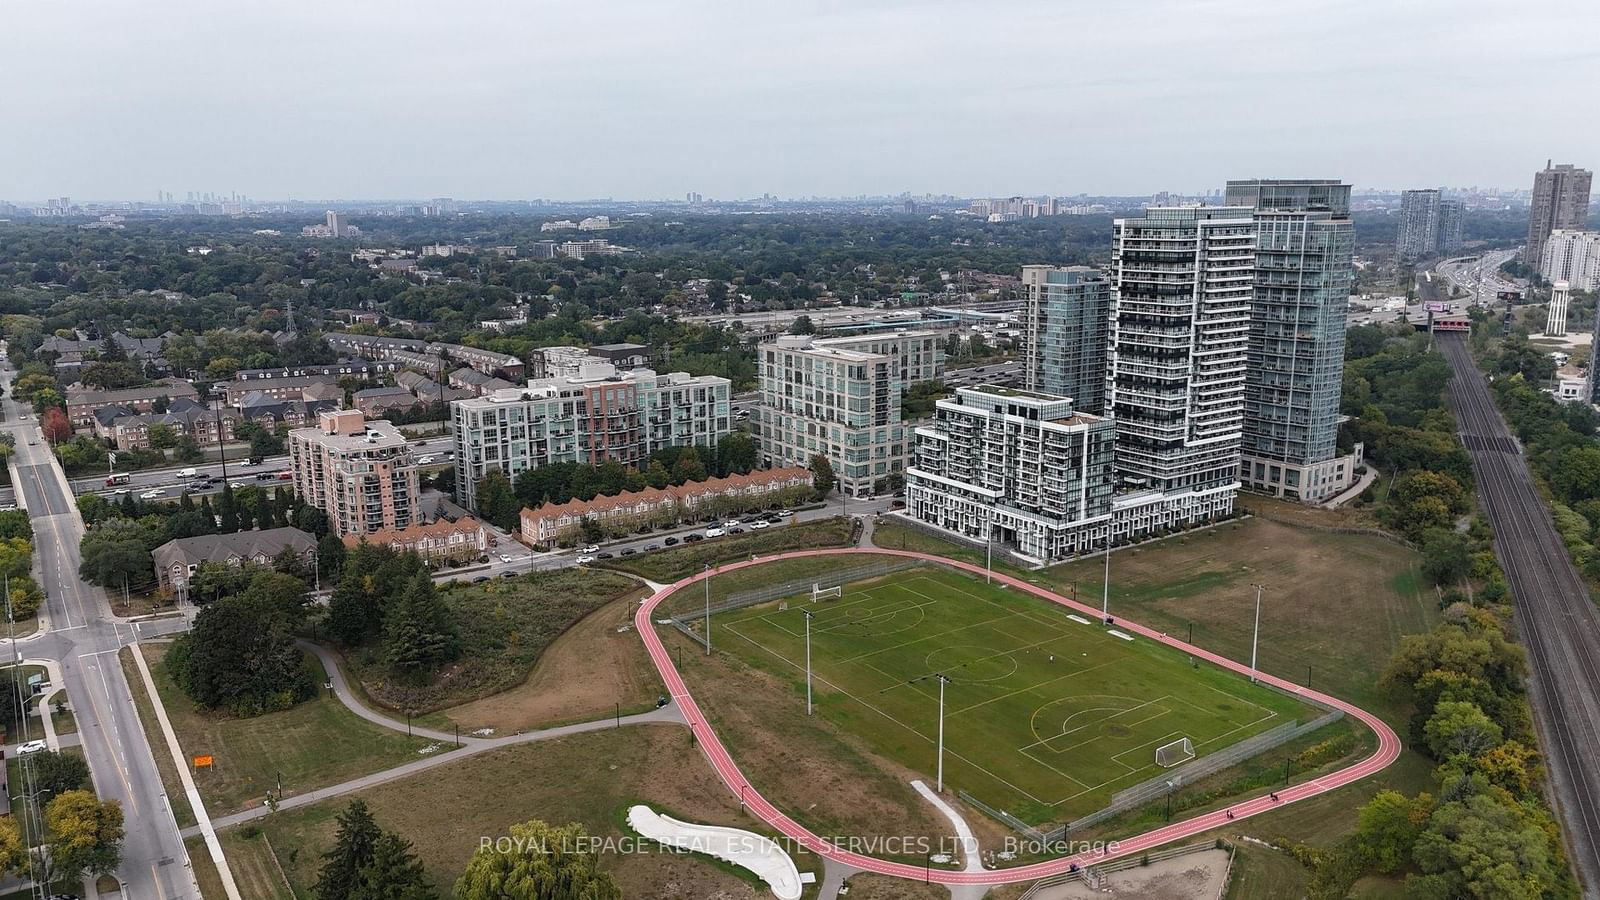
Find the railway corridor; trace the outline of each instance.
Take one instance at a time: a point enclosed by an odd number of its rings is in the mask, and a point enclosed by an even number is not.
[[[1515,623],[1528,652],[1531,678],[1530,694],[1566,844],[1584,886],[1584,897],[1600,897],[1600,617],[1585,581],[1575,569],[1539,493],[1520,448],[1494,404],[1486,382],[1473,360],[1464,335],[1437,335],[1438,345],[1454,371],[1449,393],[1464,446],[1472,461],[1478,496],[1494,532],[1494,549],[1513,593]]]

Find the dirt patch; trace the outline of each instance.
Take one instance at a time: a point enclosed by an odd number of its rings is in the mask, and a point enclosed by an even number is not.
[[[1217,897],[1221,892],[1228,865],[1229,855],[1226,850],[1206,850],[1110,874],[1096,888],[1079,881],[1045,888],[1033,896],[1035,900],[1158,900],[1198,900]]]
[[[614,714],[619,705],[623,714],[651,708],[663,689],[641,640],[630,624],[634,602],[631,597],[612,602],[582,620],[549,645],[525,683],[493,696],[442,711],[465,732],[486,728],[505,734]]]
[[[849,900],[949,900],[951,895],[948,889],[941,885],[921,883],[877,874],[865,873],[846,880]]]

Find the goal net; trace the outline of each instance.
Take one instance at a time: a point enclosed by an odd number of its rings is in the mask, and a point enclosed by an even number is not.
[[[836,586],[824,588],[814,584],[811,599],[814,604],[817,600],[832,599],[837,599],[842,597],[842,586]]]
[[[1192,741],[1186,737],[1158,747],[1155,752],[1156,764],[1162,767],[1171,767],[1192,760],[1195,756]]]

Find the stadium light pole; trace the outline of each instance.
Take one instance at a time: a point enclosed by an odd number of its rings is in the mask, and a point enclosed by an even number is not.
[[[1257,654],[1259,635],[1260,616],[1263,588],[1262,584],[1253,584],[1256,590],[1256,598],[1254,628],[1252,642],[1251,665],[1251,682],[1257,682]]]
[[[945,696],[945,685],[949,681],[948,677],[941,673],[935,675],[940,684],[937,753],[936,793],[942,793],[943,777],[943,751]]]
[[[705,621],[704,625],[705,651],[708,656],[711,652],[711,629],[710,606],[710,591],[709,593],[711,567],[709,563],[705,567]]]
[[[1111,536],[1110,525],[1108,521],[1104,565],[1103,598],[1102,617],[1103,621],[1109,621],[1109,575],[1111,548]]]
[[[986,520],[986,583],[992,583],[992,543],[993,509],[989,508]]]
[[[814,615],[808,610],[801,611],[805,619],[806,671],[806,711],[808,716],[812,715],[812,685],[811,662],[811,621]]]

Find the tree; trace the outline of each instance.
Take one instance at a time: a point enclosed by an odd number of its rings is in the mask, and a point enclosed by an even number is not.
[[[113,520],[88,531],[82,540],[80,550],[81,559],[79,573],[84,580],[102,587],[121,589],[125,583],[135,587],[142,587],[154,581],[154,571],[150,556],[151,548],[136,533],[138,526],[132,529],[111,527],[124,520]]]
[[[644,473],[647,485],[654,488],[663,489],[671,485],[671,475],[662,463],[658,460],[652,460]]]
[[[818,453],[812,456],[810,461],[809,467],[813,475],[813,487],[819,496],[825,496],[833,489],[836,483],[836,476],[830,461],[826,455]]]
[[[807,315],[802,314],[796,317],[791,324],[789,331],[790,334],[801,335],[811,335],[816,333],[816,328],[811,318]]]
[[[293,641],[289,623],[280,608],[263,595],[247,593],[222,599],[201,609],[192,630],[175,640],[164,663],[187,696],[202,708],[227,710],[244,717],[289,707],[316,694],[317,680]]]
[[[1423,548],[1422,572],[1434,585],[1443,586],[1458,584],[1468,573],[1471,566],[1470,546],[1466,536],[1453,530],[1431,529],[1424,535]]]
[[[26,874],[28,870],[28,849],[23,839],[17,817],[13,816],[0,817],[0,875],[10,876]]]
[[[386,612],[383,626],[385,659],[392,668],[401,673],[417,675],[456,655],[457,649],[455,629],[427,571],[423,569],[415,574],[403,592]]]
[[[480,516],[500,528],[512,531],[516,530],[521,507],[515,495],[510,481],[503,471],[496,469],[488,472],[478,483],[476,487],[477,511]]]
[[[1547,896],[1560,877],[1555,865],[1557,851],[1552,837],[1557,833],[1553,824],[1520,810],[1503,805],[1490,796],[1479,794],[1440,806],[1429,819],[1428,825],[1417,840],[1412,853],[1420,874],[1407,878],[1405,894],[1412,897],[1471,898],[1475,900],[1532,900]]]
[[[318,540],[316,562],[321,578],[332,584],[338,579],[343,569],[346,553],[344,542],[339,538],[331,534],[325,534]]]
[[[536,819],[510,827],[510,841],[484,843],[474,854],[456,885],[457,900],[620,900],[622,894],[611,875],[598,869],[598,855],[584,848],[586,833],[581,825],[551,826]]]
[[[280,571],[258,571],[251,579],[241,596],[253,602],[257,602],[281,615],[291,628],[296,628],[304,623],[309,602],[306,585],[302,577]],[[286,553],[294,553],[293,548],[285,548]],[[301,561],[298,554],[294,554],[297,562]]]
[[[337,829],[334,846],[323,854],[323,864],[313,891],[317,900],[350,900],[359,884],[362,870],[372,862],[376,844],[382,834],[364,801],[355,799],[337,818]]]
[[[46,852],[53,881],[66,879],[81,880],[85,875],[110,873],[119,865],[123,833],[123,811],[116,801],[100,802],[92,792],[85,790],[71,790],[56,796],[45,808]]]
[[[32,559],[32,544],[28,539],[18,537],[0,539],[0,574],[13,578],[25,576],[30,572]]]
[[[219,519],[219,533],[226,534],[238,533],[241,526],[238,502],[230,484],[224,484],[217,503],[217,512]]]
[[[357,884],[348,896],[352,900],[437,900],[437,893],[433,888],[420,861],[411,850],[411,844],[396,834],[385,831],[374,841],[368,863],[360,870]]]
[[[754,442],[747,433],[736,431],[727,434],[717,443],[717,467],[719,475],[746,474],[755,468],[758,462],[758,452]]]
[[[149,427],[147,437],[149,444],[152,449],[164,451],[177,445],[178,437],[172,426],[163,424],[156,424]]]
[[[42,429],[45,438],[52,442],[58,442],[70,440],[73,435],[73,428],[64,411],[60,406],[51,406],[43,412]]]
[[[673,481],[679,484],[690,482],[697,482],[706,480],[708,474],[696,448],[691,446],[681,448],[673,468]]]
[[[330,528],[326,513],[320,509],[307,505],[295,510],[292,516],[292,526],[315,536],[322,537],[329,534]]]
[[[1424,727],[1428,747],[1436,759],[1444,760],[1458,754],[1474,757],[1484,753],[1501,743],[1503,736],[1502,728],[1487,716],[1476,704],[1463,701],[1440,701]]]
[[[31,762],[33,767],[36,789],[42,792],[47,790],[53,795],[60,795],[70,791],[86,789],[89,784],[90,773],[88,765],[82,756],[51,751],[42,751],[32,755]]]
[[[1410,864],[1412,849],[1432,809],[1433,801],[1430,795],[1422,794],[1414,800],[1394,790],[1385,790],[1378,793],[1360,809],[1355,841],[1358,851],[1366,862],[1380,872],[1392,873]]]
[[[184,462],[198,462],[204,459],[204,454],[193,436],[189,434],[184,434],[178,438],[175,444],[175,456],[177,460]]]

